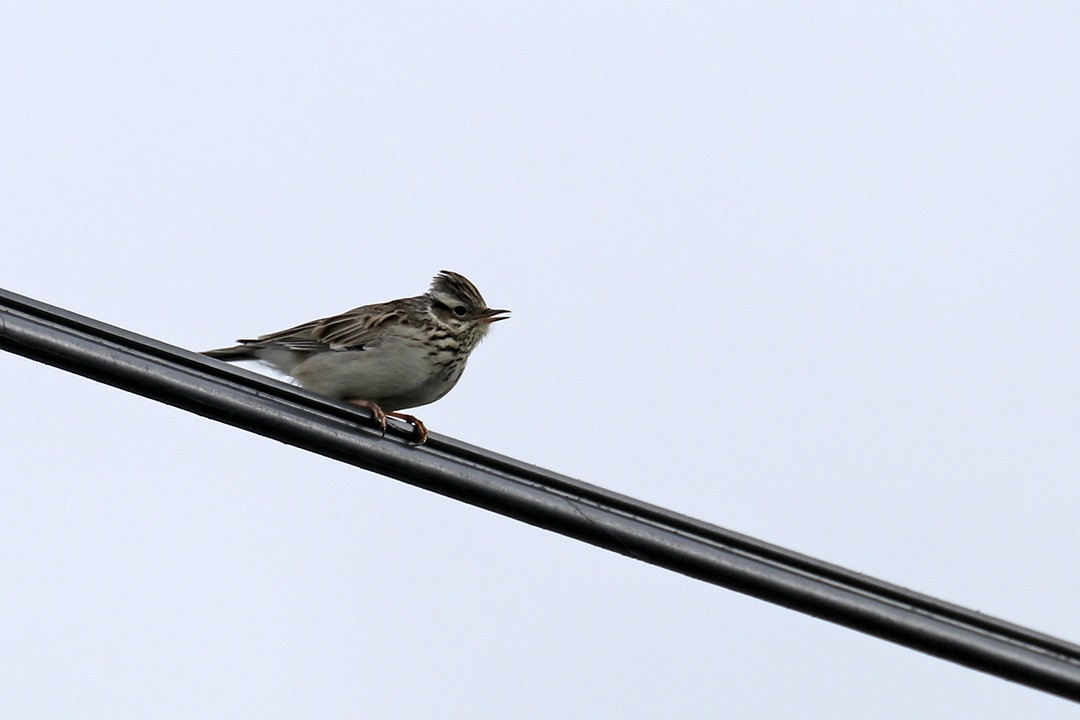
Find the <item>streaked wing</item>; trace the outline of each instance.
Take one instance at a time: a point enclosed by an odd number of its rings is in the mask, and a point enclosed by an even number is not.
[[[262,348],[274,346],[282,347],[299,352],[315,352],[327,350],[327,345],[316,338],[315,332],[322,321],[311,321],[292,328],[264,335],[254,339],[241,339],[240,343],[253,348]]]
[[[376,304],[359,307],[334,316],[312,321],[284,330],[261,336],[257,338],[238,341],[253,348],[280,347],[299,352],[315,352],[351,350],[358,350],[379,338],[388,326],[408,322],[408,312],[400,300],[389,303]]]
[[[357,350],[381,336],[388,326],[407,322],[408,314],[399,302],[364,306],[323,320],[317,325],[313,332],[314,339],[333,350]]]

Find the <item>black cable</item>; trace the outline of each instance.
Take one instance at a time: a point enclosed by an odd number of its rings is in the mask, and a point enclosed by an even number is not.
[[[423,448],[407,444],[413,429],[395,423],[383,439],[365,412],[209,358],[0,289],[0,348],[272,438],[645,561],[1063,697],[1080,701],[1080,646],[877,580],[755,539],[434,433]]]

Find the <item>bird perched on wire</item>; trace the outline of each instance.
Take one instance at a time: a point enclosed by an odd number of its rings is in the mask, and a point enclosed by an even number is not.
[[[252,339],[241,339],[236,346],[207,351],[202,354],[225,361],[260,360],[291,377],[305,389],[366,408],[385,433],[388,415],[410,422],[417,431],[416,444],[423,444],[429,434],[424,424],[414,416],[397,411],[433,403],[448,393],[460,379],[469,356],[489,330],[491,323],[507,318],[508,310],[490,309],[475,286],[461,274],[443,270],[435,277],[429,291],[423,295],[359,307],[346,312]]]

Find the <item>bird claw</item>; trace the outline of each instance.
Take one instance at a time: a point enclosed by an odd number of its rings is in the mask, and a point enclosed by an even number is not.
[[[412,444],[417,446],[425,444],[428,437],[428,430],[422,421],[412,415],[396,412],[385,412],[376,404],[367,400],[348,398],[346,402],[368,410],[372,413],[372,418],[379,426],[385,437],[388,416],[404,420],[415,427],[417,436]]]
[[[428,431],[424,423],[418,418],[412,415],[398,412],[391,412],[387,415],[406,421],[416,428],[417,437],[413,444],[417,446],[425,444],[428,437]]]
[[[383,436],[385,436],[387,427],[387,414],[376,404],[370,401],[359,399],[350,398],[345,400],[347,402],[370,411],[373,420],[378,424]]]

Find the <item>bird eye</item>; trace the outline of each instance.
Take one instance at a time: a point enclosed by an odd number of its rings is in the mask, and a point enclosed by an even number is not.
[[[460,317],[464,317],[467,312],[466,308],[460,305],[453,308],[453,312],[456,316]]]

